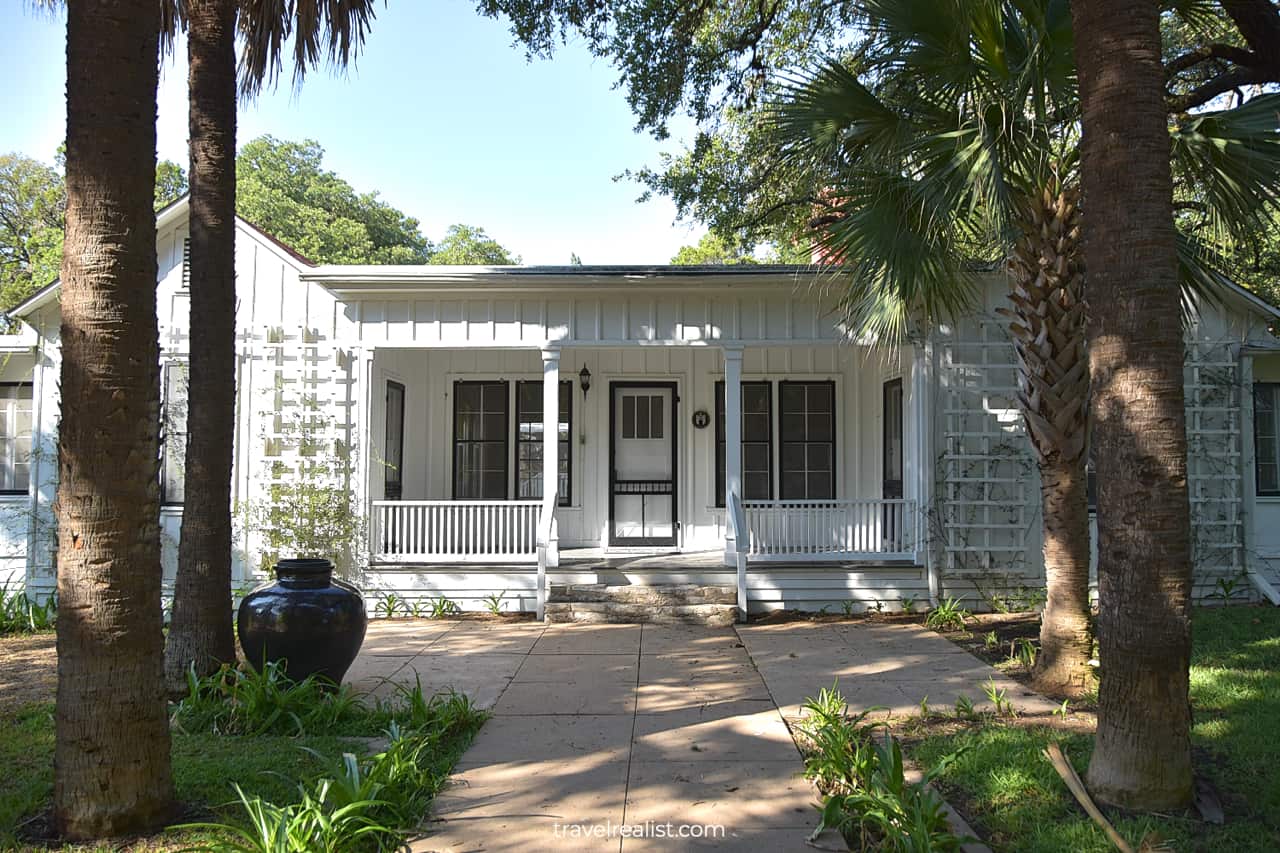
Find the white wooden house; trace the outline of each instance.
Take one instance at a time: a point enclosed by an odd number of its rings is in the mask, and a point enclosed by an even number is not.
[[[1014,401],[1013,351],[993,310],[1004,300],[1005,281],[992,275],[983,308],[956,324],[923,329],[901,347],[851,342],[830,309],[838,280],[801,267],[529,267],[315,266],[244,221],[237,222],[237,417],[233,498],[241,509],[310,473],[290,420],[310,416],[312,434],[367,524],[357,571],[371,598],[390,590],[410,600],[445,597],[470,610],[499,595],[506,610],[538,610],[551,584],[647,585],[689,583],[727,587],[743,609],[885,607],[958,595],[977,607],[1043,587],[1037,476]],[[1267,330],[1280,313],[1242,289],[1226,285],[1188,332],[1187,393],[1198,596],[1231,588],[1237,598],[1277,598],[1280,524],[1280,344]],[[56,283],[15,309],[22,333],[0,341],[4,489],[0,493],[5,539],[0,567],[40,594],[53,588],[59,308]],[[166,578],[172,580],[182,513],[186,343],[190,325],[186,259],[187,205],[182,199],[158,215],[158,295],[166,416],[162,519]],[[241,523],[236,542],[237,581],[246,585],[264,574],[261,538]]]

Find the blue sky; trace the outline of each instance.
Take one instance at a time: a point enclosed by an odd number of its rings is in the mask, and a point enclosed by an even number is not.
[[[657,164],[660,151],[675,151],[692,129],[688,123],[674,123],[672,139],[659,143],[632,130],[634,122],[612,68],[571,43],[550,60],[529,62],[512,41],[505,22],[480,17],[467,0],[392,0],[379,14],[356,68],[342,77],[321,69],[295,94],[287,77],[279,88],[240,108],[240,141],[266,133],[289,139],[314,138],[326,148],[326,164],[362,191],[377,189],[392,204],[421,220],[425,235],[439,241],[450,223],[478,224],[529,264],[566,264],[574,251],[587,263],[666,263],[682,244],[695,242],[704,229],[687,223],[673,224],[674,208],[663,198],[636,205],[640,186],[612,178],[625,169]],[[15,151],[49,161],[64,135],[64,20],[11,1],[0,10],[0,30],[6,34],[0,69],[1,152]],[[164,62],[159,97],[159,156],[186,164],[185,45],[179,45],[179,59]]]

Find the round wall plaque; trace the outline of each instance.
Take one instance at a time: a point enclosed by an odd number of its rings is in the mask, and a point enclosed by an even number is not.
[[[700,429],[706,428],[710,423],[710,416],[708,412],[704,410],[698,410],[693,413],[692,422],[695,428]]]

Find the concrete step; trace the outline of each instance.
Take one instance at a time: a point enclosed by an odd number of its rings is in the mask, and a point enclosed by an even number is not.
[[[613,601],[560,601],[546,603],[545,620],[552,623],[604,623],[692,625],[712,627],[727,627],[733,624],[737,615],[736,605],[716,603],[692,604],[642,604]]]
[[[552,584],[548,599],[548,603],[611,603],[641,605],[654,607],[696,605],[736,605],[736,589],[728,586],[707,586],[692,584],[615,585],[605,584]]]

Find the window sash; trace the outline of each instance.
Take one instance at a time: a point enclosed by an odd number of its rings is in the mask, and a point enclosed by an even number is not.
[[[454,383],[453,488],[454,499],[505,500],[508,493],[509,398],[508,383],[504,381],[458,381]]]
[[[780,435],[780,495],[783,500],[833,500],[836,494],[836,406],[834,382],[783,381],[779,383]]]
[[[543,381],[518,381],[516,385],[516,499],[541,499],[543,495]],[[573,385],[571,381],[560,381],[558,391],[559,407],[558,440],[558,506],[570,506],[572,501],[572,413]]]
[[[1254,426],[1256,493],[1265,496],[1280,496],[1280,419],[1278,408],[1280,404],[1280,383],[1260,382],[1254,384]]]
[[[403,481],[404,431],[406,390],[404,384],[388,379],[386,386],[386,398],[384,462],[384,498],[391,500],[400,500],[402,495]]]
[[[0,387],[0,468],[0,494],[25,494],[29,492],[31,455],[33,436],[32,424],[34,408],[32,383],[2,383]]]
[[[883,462],[882,485],[883,497],[887,499],[900,499],[903,495],[904,467],[904,394],[903,381],[900,377],[883,382]]]
[[[744,500],[771,500],[773,496],[773,402],[772,383],[767,381],[741,382],[742,428],[742,487]],[[715,507],[725,507],[726,498],[725,381],[715,382],[715,428],[716,448],[715,471]]]
[[[162,406],[162,417],[163,431],[161,475],[161,501],[163,505],[181,506],[185,500],[185,454],[187,443],[187,430],[189,387],[188,363],[184,361],[172,360],[165,363],[163,371]]]

